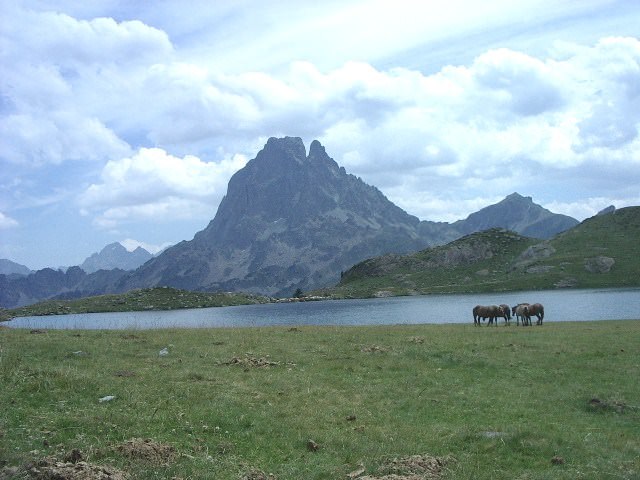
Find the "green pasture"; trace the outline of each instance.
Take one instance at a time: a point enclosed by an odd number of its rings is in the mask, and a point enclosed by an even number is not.
[[[0,478],[31,478],[29,468],[43,459],[71,460],[74,448],[84,463],[118,469],[136,479],[305,479],[386,478],[503,479],[640,479],[640,321],[604,321],[600,322],[550,323],[534,327],[453,325],[144,330],[132,331],[33,331],[0,327]],[[417,457],[437,459],[441,468],[428,473],[393,471],[394,460]],[[123,446],[134,441],[160,446],[155,457],[128,452]]]

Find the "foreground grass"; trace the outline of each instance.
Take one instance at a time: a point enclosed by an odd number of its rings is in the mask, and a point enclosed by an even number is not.
[[[548,323],[541,327],[475,328],[471,325],[372,327],[328,327],[128,331],[50,331],[38,334],[24,330],[0,329],[0,464],[17,465],[47,456],[60,458],[76,447],[88,462],[115,466],[136,478],[261,478],[248,472],[273,473],[277,479],[341,479],[363,465],[368,475],[375,475],[379,466],[391,458],[419,454],[450,458],[442,478],[469,479],[640,479],[640,321],[609,321],[578,323]],[[175,447],[179,455],[163,465],[125,456],[116,447],[133,438],[144,438]],[[309,439],[320,445],[316,451],[308,448]],[[110,401],[98,402],[107,395],[116,397]],[[164,347],[170,354],[158,355]]]

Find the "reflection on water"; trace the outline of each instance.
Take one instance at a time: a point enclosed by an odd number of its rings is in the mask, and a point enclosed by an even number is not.
[[[483,294],[450,294],[392,298],[272,304],[185,310],[80,314],[56,316],[18,318],[6,323],[8,327],[25,328],[73,329],[131,329],[188,328],[317,325],[376,325],[397,324],[472,323],[472,308],[477,304],[489,305],[502,303],[513,305],[523,302],[543,303],[545,307],[545,322],[626,319],[640,319],[640,289],[636,289],[570,290],[536,291]]]

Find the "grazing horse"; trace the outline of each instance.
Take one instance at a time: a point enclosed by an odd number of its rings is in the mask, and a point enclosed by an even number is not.
[[[517,326],[522,321],[522,326],[530,325],[531,323],[529,311],[529,304],[523,303],[524,304],[519,304],[513,307],[512,308],[512,314],[516,316]]]
[[[510,324],[511,316],[511,309],[508,305],[504,304],[499,305],[499,306],[503,313],[503,318],[505,319],[505,323],[508,325]]]
[[[529,305],[529,313],[532,317],[534,314],[537,318],[537,325],[542,325],[544,317],[544,309],[543,305],[539,303],[534,303],[536,304]]]
[[[489,319],[488,325],[494,324],[494,320],[496,320],[495,324],[497,325],[497,321],[496,318],[499,316],[503,316],[503,312],[499,306],[495,305],[488,306],[476,305],[473,309],[474,325],[481,326],[480,320],[484,321],[485,319]]]

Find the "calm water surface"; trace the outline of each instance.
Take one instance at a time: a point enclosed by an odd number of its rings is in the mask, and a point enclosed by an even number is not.
[[[640,289],[568,290],[514,292],[495,294],[450,294],[374,299],[287,303],[183,310],[81,314],[18,318],[4,324],[10,327],[23,328],[72,329],[133,329],[188,328],[322,325],[382,325],[405,324],[472,323],[472,307],[478,304],[488,305],[505,303],[511,305],[522,302],[539,302],[545,305],[545,322],[626,319],[640,319]]]

